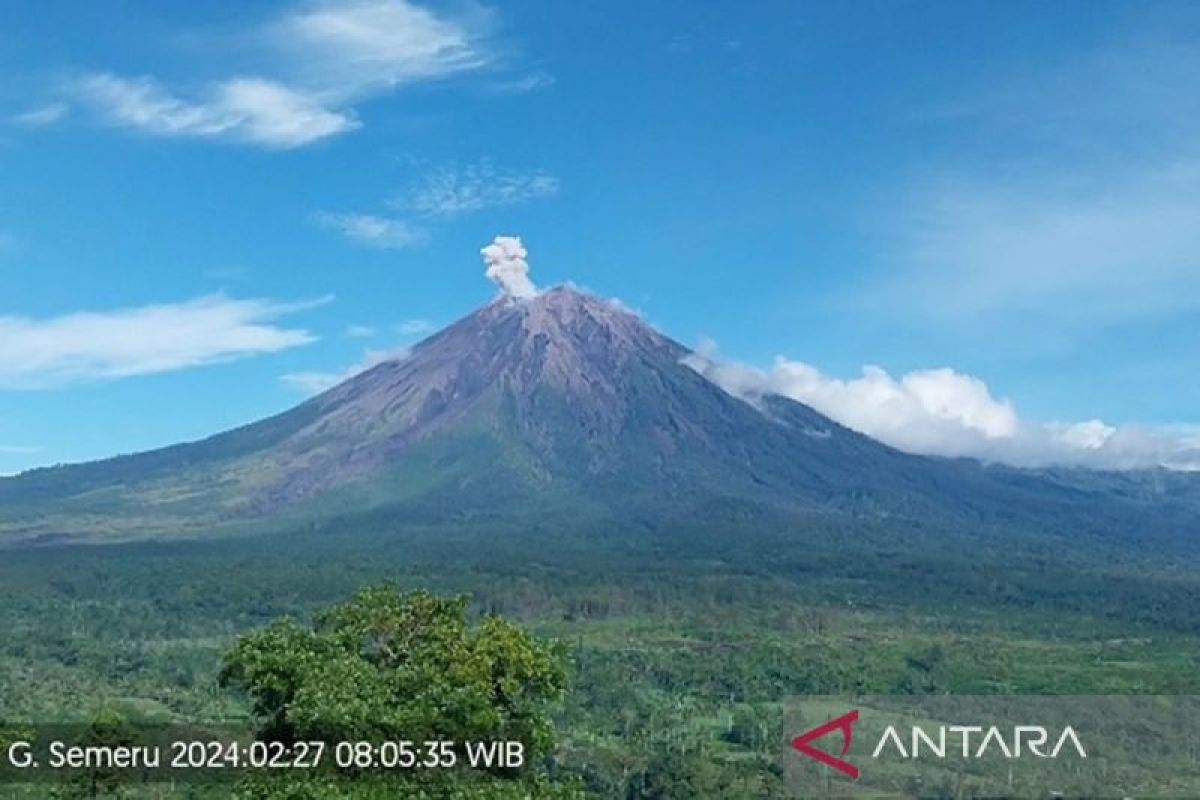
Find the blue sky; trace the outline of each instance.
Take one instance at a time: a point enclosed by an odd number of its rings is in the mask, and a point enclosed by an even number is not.
[[[703,347],[699,368],[735,392],[780,391],[905,449],[1035,463],[1062,460],[1105,466],[1200,466],[1200,151],[1200,9],[1191,4],[1067,3],[526,2],[422,5],[390,0],[252,3],[7,3],[0,15],[0,373],[0,472],[117,454],[199,437],[282,410],[331,380],[401,349],[494,296],[477,251],[497,234],[521,235],[539,286],[568,280],[622,300],[678,340]]]

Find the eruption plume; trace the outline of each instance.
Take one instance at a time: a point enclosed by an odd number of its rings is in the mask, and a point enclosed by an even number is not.
[[[509,236],[496,236],[492,243],[481,249],[481,253],[487,266],[485,275],[500,287],[503,293],[513,297],[527,299],[537,295],[537,289],[529,277],[529,266],[525,259],[528,254],[519,237]]]

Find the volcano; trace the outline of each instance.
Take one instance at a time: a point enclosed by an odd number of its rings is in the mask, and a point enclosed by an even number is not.
[[[525,298],[505,294],[416,345],[406,356],[381,363],[284,413],[204,440],[93,463],[42,469],[0,482],[0,542],[103,541],[168,537],[199,537],[221,532],[319,525],[320,520],[366,514],[385,525],[440,524],[467,527],[559,518],[603,526],[703,526],[717,519],[797,518],[935,521],[944,525],[1054,527],[1067,518],[1075,529],[1131,521],[1153,499],[1128,490],[1128,481],[1081,479],[901,453],[839,425],[804,405],[775,395],[752,402],[730,395],[687,365],[691,353],[618,303],[562,286]],[[1193,508],[1167,504],[1154,514],[1159,525],[1194,523]]]

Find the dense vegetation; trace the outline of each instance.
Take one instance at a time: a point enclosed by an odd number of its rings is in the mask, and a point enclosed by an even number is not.
[[[562,647],[540,642],[498,615],[488,615],[472,628],[465,619],[466,597],[439,598],[421,590],[402,595],[388,586],[360,590],[353,600],[318,613],[311,628],[285,618],[238,640],[225,656],[220,682],[250,691],[260,741],[284,743],[301,750],[322,745],[339,750],[302,771],[267,771],[242,786],[248,797],[294,796],[300,786],[315,796],[392,796],[420,792],[426,797],[498,799],[527,797],[578,797],[575,782],[551,779],[542,766],[553,753],[556,738],[546,708],[564,694],[566,676]],[[471,747],[513,742],[519,749],[519,766],[471,766]],[[382,757],[371,746],[387,742],[389,749]]]
[[[367,594],[364,603],[320,616],[319,612],[382,580],[444,596],[469,591],[469,607],[427,597],[464,643],[486,634],[489,614],[503,615],[539,637],[564,643],[567,668],[565,697],[550,707],[558,742],[539,768],[542,774],[600,797],[787,797],[777,761],[783,736],[781,703],[788,695],[853,691],[881,693],[1200,693],[1200,576],[1182,556],[1146,554],[1094,544],[1086,550],[1029,541],[949,538],[937,531],[890,531],[862,526],[734,535],[645,533],[604,537],[499,530],[487,541],[411,531],[384,536],[349,530],[204,543],[49,549],[5,553],[0,568],[0,718],[13,722],[92,718],[99,710],[135,720],[229,721],[251,732],[280,709],[265,702],[255,658],[269,637],[284,638],[287,648],[322,648],[379,604],[401,612],[387,597]],[[228,788],[183,785],[180,796],[227,796]],[[545,699],[552,700],[557,679],[548,660]],[[352,665],[330,650],[330,664]],[[514,627],[502,635],[524,641]]]

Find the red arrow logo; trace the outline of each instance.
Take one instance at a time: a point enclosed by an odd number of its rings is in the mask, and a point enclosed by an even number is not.
[[[853,779],[859,778],[859,768],[842,759],[850,749],[853,738],[853,724],[859,719],[859,711],[856,709],[810,730],[794,738],[791,743],[792,747],[801,753],[840,771]],[[840,730],[842,734],[842,749],[838,757],[812,746],[812,742],[835,730]]]

